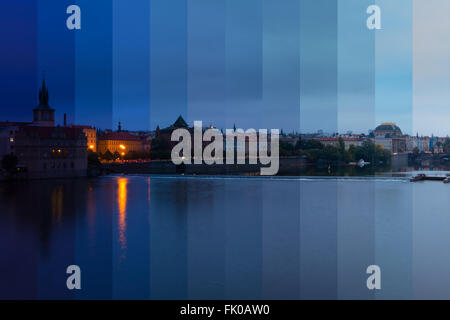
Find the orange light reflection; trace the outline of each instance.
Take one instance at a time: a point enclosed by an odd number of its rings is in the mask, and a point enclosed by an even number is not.
[[[119,232],[119,242],[122,250],[127,248],[126,239],[126,217],[127,211],[126,213],[127,207],[127,185],[128,181],[127,178],[118,178],[118,203],[119,213],[118,220],[119,226],[118,224]]]

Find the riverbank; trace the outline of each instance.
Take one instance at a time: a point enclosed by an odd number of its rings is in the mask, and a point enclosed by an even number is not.
[[[137,163],[129,163],[131,162],[102,164],[101,171],[104,174],[163,174],[173,175],[177,174],[194,175],[230,175],[259,176],[262,165],[258,164],[208,165],[204,164],[198,165],[193,164],[187,165],[175,165],[169,160],[165,161],[153,161]],[[354,165],[349,165],[337,164],[333,165],[308,163],[305,159],[297,157],[284,157],[279,159],[279,168],[277,176],[354,176],[366,176],[390,170],[390,167],[379,167],[367,166],[362,168]]]
[[[431,167],[411,166],[411,155],[406,154],[392,155],[390,165],[378,166],[372,164],[361,167],[357,165],[351,165],[337,162],[329,164],[325,162],[313,163],[309,163],[305,158],[299,157],[280,157],[279,162],[279,170],[276,176],[330,176],[339,177],[348,176],[352,177],[365,176],[404,176],[405,174],[420,171],[433,171],[437,170],[446,171],[450,171],[450,167],[436,166]],[[175,165],[169,160],[154,160],[142,162],[122,162],[100,163],[89,167],[85,176],[90,177],[94,177],[111,174],[142,174],[165,175],[212,175],[249,176],[259,176],[261,171],[262,164],[205,165],[207,164],[195,165],[196,164],[187,165]],[[0,176],[0,181],[13,180],[31,180],[25,173],[21,174],[17,174],[12,177],[2,173]]]

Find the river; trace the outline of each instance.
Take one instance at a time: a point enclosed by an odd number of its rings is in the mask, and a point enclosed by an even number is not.
[[[406,178],[380,177],[315,178],[301,177],[201,177],[122,175],[89,179],[30,181],[0,184],[0,298],[7,299],[247,299],[415,299],[450,298],[450,186],[439,182],[410,183]],[[81,268],[81,290],[68,290],[66,286],[66,267],[74,264]],[[368,290],[366,267],[377,264],[381,269],[381,290]]]

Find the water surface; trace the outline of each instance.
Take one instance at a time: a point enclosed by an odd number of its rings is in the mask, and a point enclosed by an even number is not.
[[[450,298],[450,186],[437,182],[410,183],[405,178],[333,178],[184,177],[143,176],[110,176],[92,179],[32,181],[0,185],[0,298],[115,299],[334,299]],[[74,292],[66,289],[66,267],[73,264],[80,265],[82,272],[82,290]],[[375,292],[366,288],[366,267],[373,264],[380,265],[382,272],[382,290]]]

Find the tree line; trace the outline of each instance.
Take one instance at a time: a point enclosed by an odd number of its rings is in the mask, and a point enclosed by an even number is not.
[[[363,142],[361,146],[350,145],[348,149],[345,148],[345,144],[343,139],[339,137],[337,145],[338,146],[326,145],[317,140],[311,139],[312,140],[299,139],[295,145],[284,141],[280,141],[280,156],[299,156],[312,163],[321,163],[319,162],[336,164],[343,163],[356,162],[362,159],[375,165],[386,165],[390,164],[391,158],[391,152],[385,149],[381,146],[369,140]]]

